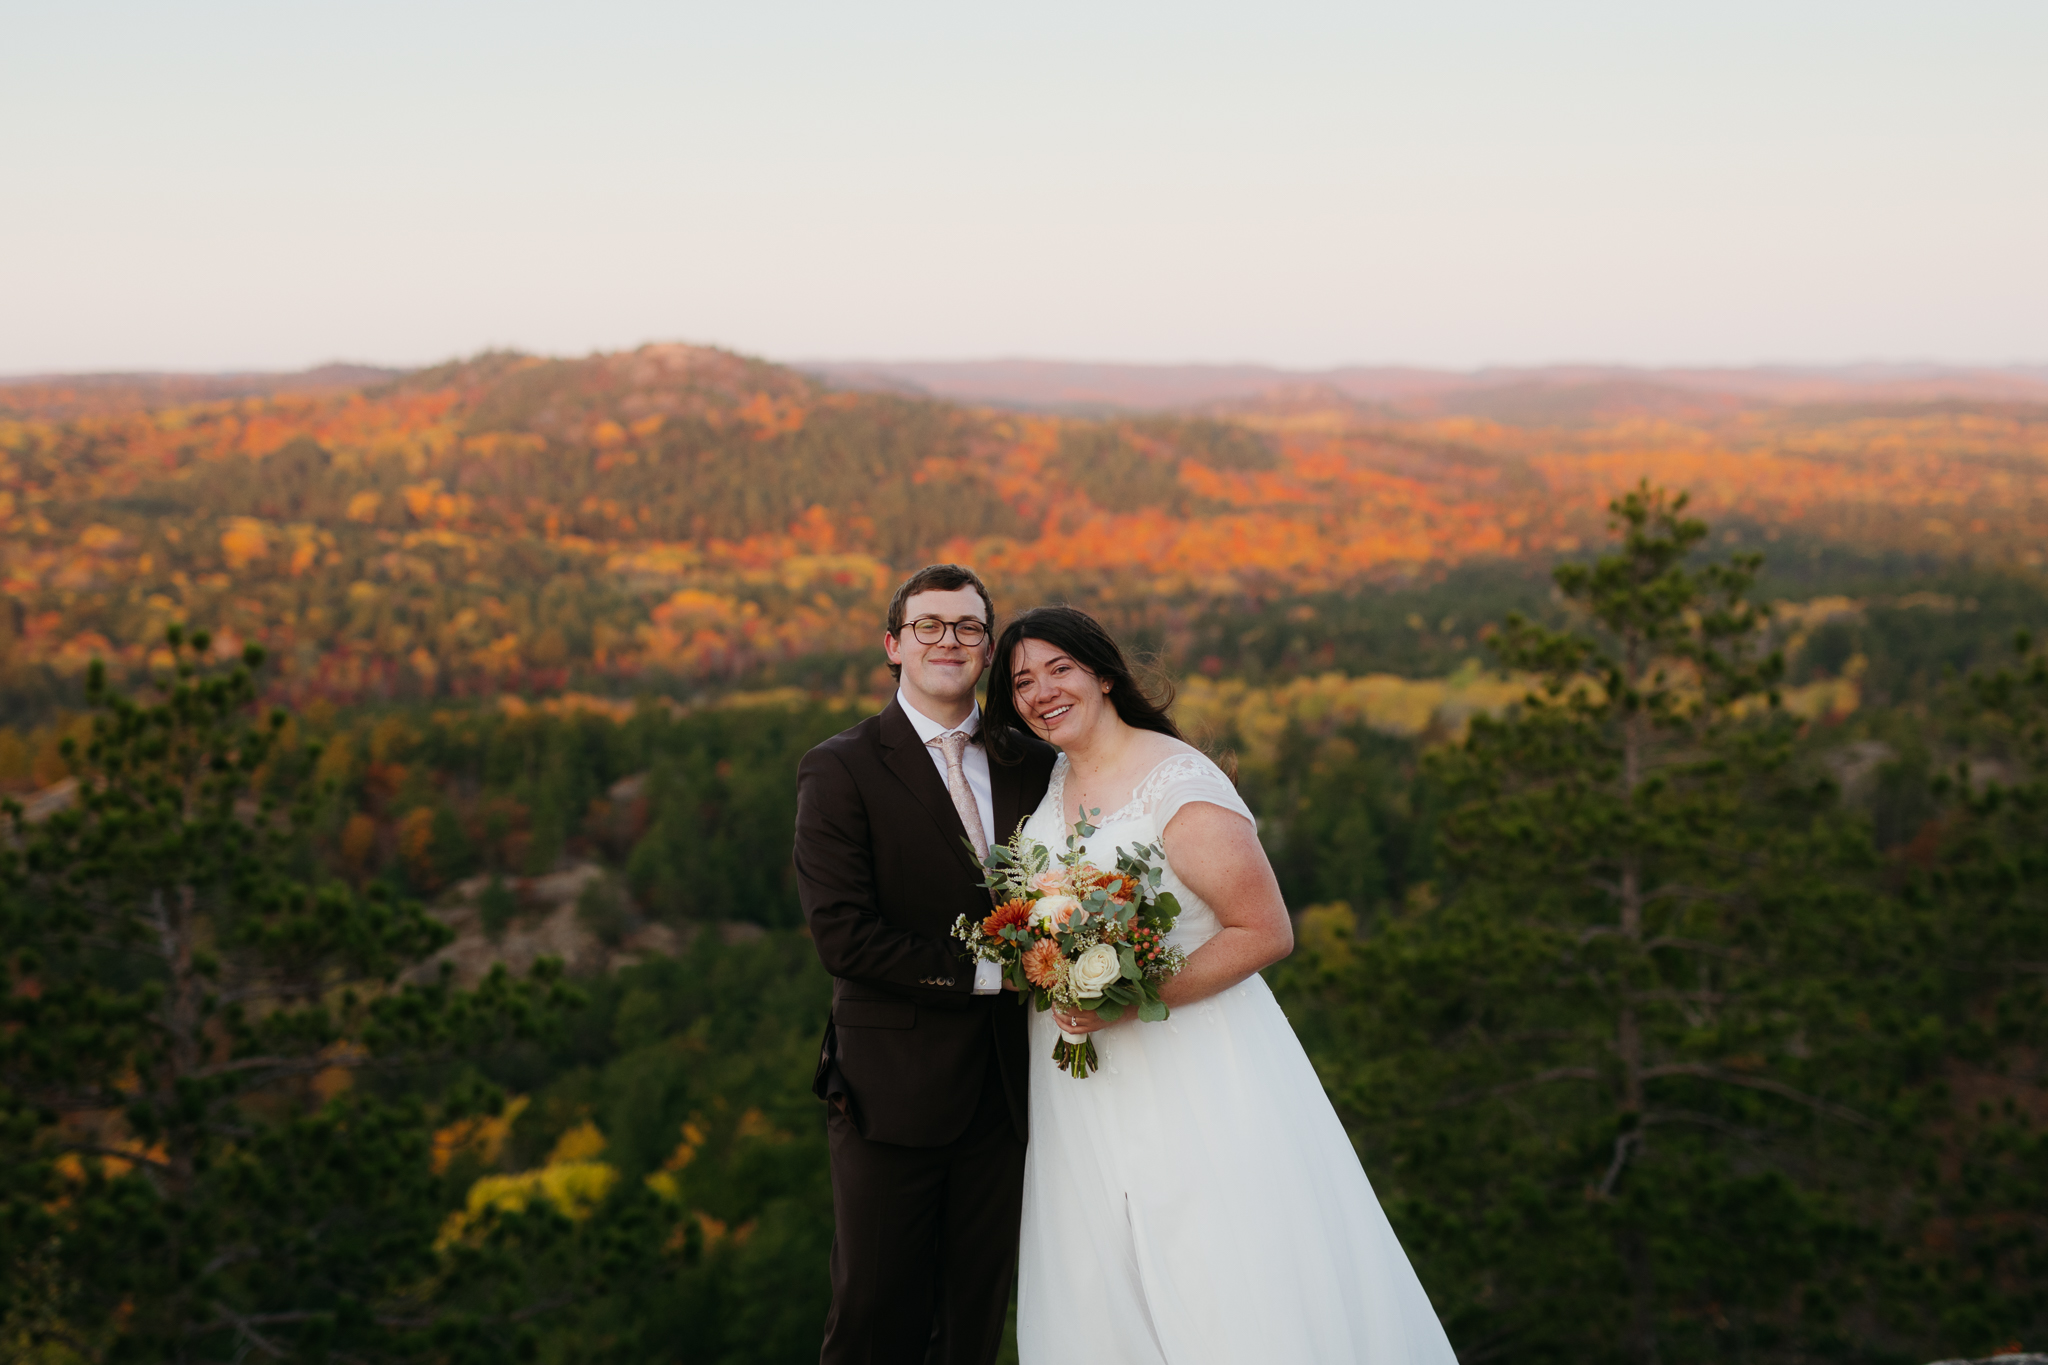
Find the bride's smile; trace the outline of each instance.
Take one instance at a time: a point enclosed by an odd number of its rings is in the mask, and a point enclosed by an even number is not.
[[[1105,695],[1110,685],[1093,676],[1062,649],[1045,641],[1027,639],[1022,641],[1012,662],[1012,683],[1017,709],[1035,733],[1064,749],[1071,749],[1079,739],[1093,731],[1106,708]]]

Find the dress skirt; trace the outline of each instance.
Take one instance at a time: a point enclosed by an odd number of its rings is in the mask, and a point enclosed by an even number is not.
[[[1058,1034],[1049,1012],[1033,1015],[1030,1126],[1023,1213],[1019,1335],[1022,1365],[1245,1365],[1249,1362],[1371,1362],[1375,1365],[1452,1365],[1456,1356],[1301,1045],[1263,979],[1255,976],[1158,1024],[1128,1020],[1095,1033],[1100,1069],[1085,1079],[1071,1078],[1049,1060]]]

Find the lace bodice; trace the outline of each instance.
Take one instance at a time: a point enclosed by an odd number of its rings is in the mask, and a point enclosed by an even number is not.
[[[1159,846],[1165,828],[1182,807],[1191,802],[1208,802],[1240,815],[1256,826],[1256,820],[1229,779],[1213,762],[1199,752],[1186,751],[1166,758],[1138,783],[1127,801],[1113,812],[1092,818],[1094,833],[1081,843],[1089,860],[1104,868],[1113,866],[1117,848],[1141,843]],[[1065,839],[1080,813],[1066,808],[1064,788],[1069,766],[1064,753],[1057,759],[1044,799],[1023,827],[1026,837],[1046,845],[1057,854],[1065,851]],[[1162,889],[1170,890],[1181,904],[1181,914],[1167,942],[1192,952],[1221,928],[1213,909],[1187,887],[1174,870],[1169,846]]]

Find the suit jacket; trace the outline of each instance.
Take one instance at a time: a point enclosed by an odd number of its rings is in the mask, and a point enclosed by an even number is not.
[[[1019,1136],[1026,1135],[1027,1055],[1025,1004],[1017,992],[973,995],[974,962],[950,932],[957,916],[984,917],[992,907],[958,814],[932,759],[898,702],[893,699],[884,710],[812,749],[800,763],[794,860],[800,895],[820,959],[834,978],[833,1004],[813,1089],[822,1099],[842,1102],[863,1138],[915,1147],[942,1146],[964,1131],[977,1106],[985,1067],[997,1064]],[[1056,751],[1035,740],[1022,763],[990,765],[995,836],[1005,840],[1035,808],[1047,787]]]

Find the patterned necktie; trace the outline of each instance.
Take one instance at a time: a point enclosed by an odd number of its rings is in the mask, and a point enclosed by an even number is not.
[[[976,799],[964,771],[963,754],[971,738],[965,731],[949,731],[933,741],[942,751],[946,765],[946,786],[978,858],[985,860],[988,853],[987,839]]]

